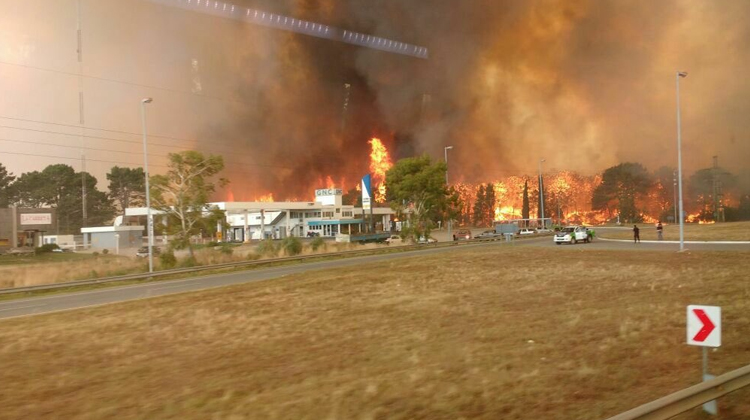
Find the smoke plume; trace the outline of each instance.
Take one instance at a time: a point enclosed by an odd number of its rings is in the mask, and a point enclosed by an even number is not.
[[[186,147],[224,155],[235,200],[249,200],[271,192],[278,198],[309,199],[313,188],[326,187],[328,176],[339,188],[352,189],[368,168],[369,138],[380,137],[396,159],[426,152],[440,160],[445,146],[451,145],[450,174],[453,181],[484,182],[504,176],[535,174],[540,159],[546,159],[544,170],[573,170],[590,175],[623,161],[638,161],[651,169],[676,165],[676,124],[675,71],[689,71],[689,77],[681,80],[683,153],[686,170],[707,167],[717,153],[728,170],[746,169],[750,151],[750,82],[744,76],[750,63],[750,3],[741,0],[632,2],[608,0],[465,1],[341,0],[234,0],[235,4],[428,47],[431,58],[422,60],[180,10],[142,1],[82,0],[84,50],[82,87],[86,96],[86,126],[140,133],[137,103],[142,96],[154,96],[148,115],[156,172],[163,169],[166,154]],[[0,17],[0,33],[10,42],[0,54],[3,87],[17,96],[0,105],[0,116],[77,124],[78,116],[75,41],[75,1],[28,0],[22,7],[8,0],[16,12]],[[94,166],[97,159],[140,164],[138,155],[125,156],[128,146],[89,138],[83,146],[110,150],[89,152]],[[47,79],[51,91],[21,89]],[[55,69],[66,73],[47,73],[18,65]],[[13,101],[27,101],[27,108],[13,107]],[[99,171],[106,172],[111,164],[100,162]],[[49,107],[50,97],[58,97],[57,107]],[[16,173],[37,168],[12,168]]]

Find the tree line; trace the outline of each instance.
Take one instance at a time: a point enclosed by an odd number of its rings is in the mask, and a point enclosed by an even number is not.
[[[61,164],[49,165],[41,171],[26,172],[16,177],[0,163],[0,207],[16,206],[33,208],[48,207],[56,209],[58,234],[79,234],[81,227],[110,225],[116,215],[123,215],[128,207],[145,206],[145,174],[142,168],[114,167],[105,175],[109,183],[106,191],[100,190],[97,178],[86,172],[78,172],[69,165]],[[176,249],[190,248],[191,257],[193,252],[189,237],[206,232],[210,236],[216,229],[217,223],[226,223],[223,212],[208,207],[208,203],[217,186],[224,186],[229,181],[217,177],[224,167],[222,156],[205,155],[195,150],[169,154],[167,173],[150,177],[151,207],[165,214],[161,217],[166,223],[154,224],[157,231],[172,236],[171,246]],[[85,219],[84,214],[84,196],[85,200]]]

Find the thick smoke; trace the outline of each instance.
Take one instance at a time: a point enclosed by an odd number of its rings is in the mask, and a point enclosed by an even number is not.
[[[84,56],[84,83],[87,125],[139,132],[137,105],[142,96],[156,97],[149,109],[149,131],[153,133],[154,172],[163,171],[164,156],[177,146],[224,154],[232,192],[236,200],[249,200],[272,191],[277,198],[309,198],[312,189],[325,186],[328,175],[338,187],[352,188],[367,170],[370,137],[380,136],[396,158],[427,153],[440,160],[444,146],[451,145],[451,176],[454,181],[485,182],[505,175],[535,174],[539,159],[546,159],[545,170],[575,170],[589,175],[623,161],[640,161],[652,169],[676,164],[675,71],[686,70],[690,75],[681,81],[684,161],[687,171],[709,166],[713,155],[719,154],[723,166],[735,172],[746,167],[750,152],[750,83],[745,76],[750,61],[750,3],[740,0],[718,2],[692,1],[539,0],[531,1],[432,0],[428,2],[396,0],[233,0],[236,4],[429,47],[430,60],[416,59],[150,4],[144,1],[83,0]],[[75,1],[28,0],[28,11],[5,17],[3,35],[10,42],[0,59],[75,73]],[[32,95],[40,106],[55,98],[59,109],[3,107],[3,115],[71,123],[77,122],[76,78],[3,67],[18,92],[18,100],[30,100],[21,87],[58,83],[53,93]],[[86,145],[127,151],[127,146],[90,140]],[[99,159],[125,160],[127,156],[110,152]]]

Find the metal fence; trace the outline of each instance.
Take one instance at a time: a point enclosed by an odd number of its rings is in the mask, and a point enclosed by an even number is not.
[[[725,395],[746,386],[750,385],[750,365],[749,365],[677,392],[610,418],[607,420],[654,420],[667,419]]]
[[[261,260],[233,262],[185,268],[162,270],[151,273],[140,273],[102,278],[91,279],[44,285],[19,287],[0,289],[0,295],[48,290],[62,289],[80,286],[111,283],[124,281],[143,280],[204,271],[238,268],[288,262],[301,261],[321,258],[355,256],[365,254],[374,254],[387,252],[439,248],[503,240],[503,238],[492,238],[488,239],[475,239],[467,241],[446,242],[431,244],[422,244],[386,247],[318,254],[290,257],[276,258]]]

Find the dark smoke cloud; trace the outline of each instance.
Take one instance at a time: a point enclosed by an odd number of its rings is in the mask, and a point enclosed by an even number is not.
[[[397,158],[425,152],[442,159],[443,147],[451,144],[451,177],[475,183],[513,174],[534,174],[539,159],[546,158],[545,169],[575,170],[591,174],[623,161],[640,161],[652,169],[676,165],[675,70],[690,72],[682,82],[684,161],[688,171],[711,165],[711,155],[719,154],[722,165],[736,172],[746,167],[750,152],[750,83],[745,75],[750,63],[750,3],[742,0],[711,2],[692,0],[680,1],[548,0],[526,1],[437,0],[425,1],[383,0],[234,0],[237,4],[429,47],[430,60],[420,60],[138,2],[84,0],[88,52],[84,68],[85,73],[173,89],[155,91],[88,80],[88,119],[92,125],[136,130],[139,118],[132,105],[143,95],[158,96],[149,113],[154,133],[197,140],[182,145],[210,151],[223,150],[235,199],[250,199],[272,191],[279,198],[309,198],[313,188],[323,187],[329,174],[337,185],[350,189],[367,170],[370,137],[380,136]],[[71,25],[71,0],[62,1],[59,11],[38,22],[64,20],[38,30],[37,55],[30,53],[30,62],[53,51],[43,46]],[[65,121],[75,120],[75,100],[70,100],[62,114]],[[350,104],[344,114],[345,83],[350,85]],[[41,10],[42,0],[29,0],[30,8]],[[77,91],[67,87],[57,97],[66,98]],[[76,69],[74,59],[65,62],[57,67]],[[155,153],[166,154],[170,149],[154,147]],[[30,35],[14,33],[19,43]]]

